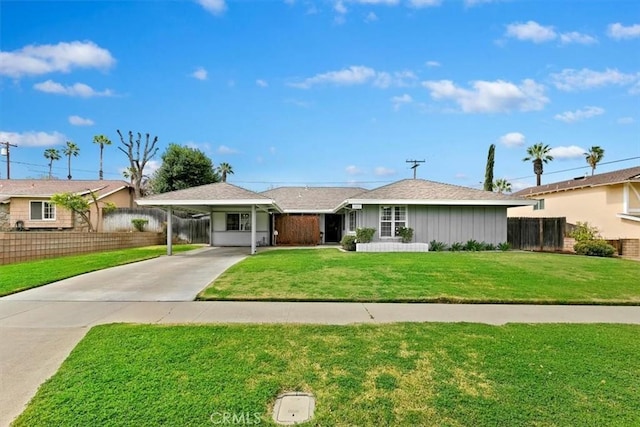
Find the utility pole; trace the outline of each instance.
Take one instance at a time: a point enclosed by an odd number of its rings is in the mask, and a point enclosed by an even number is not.
[[[3,146],[0,150],[0,155],[5,155],[7,158],[7,175],[6,179],[9,180],[10,178],[10,147],[17,147],[17,145],[9,143],[10,142],[6,141],[4,142],[0,142],[0,146],[4,145]]]
[[[411,166],[411,169],[413,169],[413,179],[416,179],[416,174],[417,168],[419,165],[419,163],[425,163],[425,160],[406,160],[406,163],[413,163],[413,166]]]

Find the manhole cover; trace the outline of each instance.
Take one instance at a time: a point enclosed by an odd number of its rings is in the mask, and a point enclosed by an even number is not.
[[[315,406],[315,398],[310,393],[296,392],[287,392],[278,396],[275,403],[273,413],[273,418],[276,423],[283,425],[291,425],[308,421],[313,417]]]

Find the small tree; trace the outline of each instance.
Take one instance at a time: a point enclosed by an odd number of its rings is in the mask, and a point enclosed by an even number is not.
[[[200,150],[175,144],[170,144],[162,155],[162,165],[154,174],[151,181],[151,185],[155,193],[163,193],[192,187],[217,182],[219,178],[215,172],[212,161]]]
[[[75,193],[68,192],[66,193],[58,193],[53,195],[50,200],[53,204],[62,207],[81,217],[83,222],[87,224],[88,230],[90,232],[96,231],[93,227],[90,218],[90,211],[92,204],[95,208],[97,223],[99,225],[100,215],[100,209],[99,202],[95,193],[89,190],[86,195],[82,195]],[[117,207],[111,202],[106,202],[104,205],[106,211],[112,211]]]
[[[486,166],[485,175],[485,179],[483,189],[486,191],[493,191],[494,166],[495,160],[495,144],[491,144],[489,148]]]

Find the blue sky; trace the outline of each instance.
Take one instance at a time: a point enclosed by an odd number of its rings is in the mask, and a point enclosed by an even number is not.
[[[544,167],[543,184],[587,173],[583,151],[596,144],[606,149],[603,163],[640,156],[640,1],[395,0],[283,0],[261,1],[204,0],[200,1],[0,1],[0,139],[19,145],[11,150],[11,178],[38,178],[49,173],[44,149],[61,148],[68,139],[80,145],[80,155],[72,160],[73,179],[98,179],[98,146],[92,143],[93,135],[105,134],[114,144],[105,148],[104,179],[120,179],[127,164],[115,129],[158,135],[160,151],[146,172],[151,174],[169,142],[200,148],[217,164],[228,161],[236,172],[228,181],[257,191],[280,185],[361,185],[368,188],[412,176],[407,159],[427,160],[418,170],[418,177],[477,188],[483,179],[488,146],[496,143],[495,177],[511,180],[515,190],[535,184],[531,163],[522,162],[526,147],[540,141],[553,147],[556,159]],[[600,165],[599,172],[640,165],[640,158]],[[53,175],[65,180],[67,173],[65,158],[54,163]],[[6,178],[6,157],[0,156],[0,177]]]

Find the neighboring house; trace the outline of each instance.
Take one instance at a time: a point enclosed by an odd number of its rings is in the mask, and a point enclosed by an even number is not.
[[[0,231],[21,229],[32,230],[65,230],[81,228],[75,215],[71,212],[50,202],[51,196],[58,193],[73,193],[89,196],[91,209],[89,215],[94,229],[99,231],[99,220],[96,216],[93,202],[88,193],[93,192],[101,204],[111,202],[117,207],[133,207],[133,201],[134,195],[132,186],[125,181],[95,180],[88,181],[76,180],[50,180],[6,179],[0,181]]]
[[[314,231],[323,234],[322,242],[338,242],[344,234],[353,234],[359,226],[377,229],[373,241],[399,241],[397,231],[401,226],[414,228],[414,242],[440,241],[449,244],[473,239],[495,244],[507,241],[507,207],[531,205],[536,202],[507,195],[418,179],[406,179],[373,190],[345,187],[284,187],[257,193],[226,183],[217,183],[151,196],[137,201],[138,205],[163,207],[168,209],[183,208],[209,213],[213,224],[210,243],[217,246],[230,245],[251,245],[253,251],[258,244],[272,244],[279,218],[302,216],[316,216],[318,220],[299,225],[298,232],[305,235]]]
[[[518,192],[513,195],[529,198],[536,201],[536,205],[525,207],[515,207],[508,210],[509,217],[566,217],[567,223],[586,222],[598,228],[603,237],[612,239],[623,238],[640,238],[640,167],[633,167],[611,172],[585,176],[540,186],[532,187]]]

